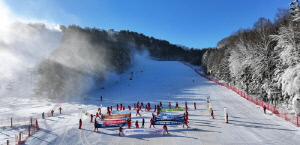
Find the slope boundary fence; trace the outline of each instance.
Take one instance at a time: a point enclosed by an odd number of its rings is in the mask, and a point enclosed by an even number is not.
[[[2,128],[3,127],[23,127],[24,129],[17,134],[16,133],[15,137],[5,141],[0,141],[0,145],[19,145],[24,144],[29,137],[33,135],[37,132],[39,131],[39,127],[38,122],[36,118],[33,118],[29,117],[31,118],[26,118],[26,121],[24,121],[22,117],[21,121],[22,120],[21,122],[15,121],[17,123],[12,124],[12,123],[9,123],[9,125],[3,124]],[[13,122],[13,118],[11,118],[8,122],[12,121]]]
[[[200,70],[198,69],[194,69],[193,66],[188,63],[184,62],[180,62],[182,63],[187,66],[188,66],[192,69],[198,74],[202,77],[203,77],[211,81],[229,89],[233,91],[242,97],[250,102],[255,104],[258,106],[262,107],[266,106],[266,109],[270,111],[276,115],[277,116],[284,119],[289,122],[299,127],[299,119],[298,115],[291,114],[284,110],[276,108],[276,107],[255,97],[248,95],[241,90],[240,90],[237,88],[228,84],[229,83],[219,82],[219,81],[215,79],[200,73]]]

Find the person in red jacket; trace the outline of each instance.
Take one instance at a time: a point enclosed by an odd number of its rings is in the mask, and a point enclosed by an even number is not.
[[[131,121],[132,120],[128,119],[127,120],[128,129],[132,128],[131,127]]]
[[[102,109],[98,108],[98,111],[101,116],[101,110]]]
[[[119,131],[119,137],[122,132],[123,137],[124,135],[122,126],[120,126]]]
[[[109,113],[110,109],[111,108],[107,107],[107,115]]]
[[[96,127],[97,123],[96,118],[95,120],[94,127],[95,127],[94,131],[96,131],[97,130],[98,131],[97,125]]]
[[[109,115],[111,115],[111,111],[109,109],[108,114]]]
[[[79,123],[79,129],[81,129],[82,125],[82,120],[80,118]]]
[[[139,115],[141,116],[140,111],[139,113],[140,109],[138,107],[137,111],[136,116]]]
[[[185,105],[187,108],[187,102],[185,100]]]
[[[136,128],[139,128],[138,120],[137,119],[135,124]]]
[[[148,101],[148,109],[149,107],[148,111],[151,109],[150,104]]]
[[[194,101],[194,109],[196,109],[196,103]]]
[[[131,110],[131,106],[128,106],[128,109]]]
[[[185,121],[183,125],[183,129],[184,127],[184,125],[186,125],[188,129],[188,122],[185,112],[184,114],[184,121]]]
[[[91,123],[93,120],[93,115],[91,113],[90,117],[91,115]]]
[[[155,104],[155,106],[154,111],[155,113],[157,108]]]
[[[169,109],[171,109],[171,104],[170,101],[168,107],[169,105]]]
[[[119,105],[117,103],[117,107],[116,105],[117,108],[117,112],[119,109]]]
[[[164,108],[162,106],[162,102],[160,102],[159,106],[160,104],[160,107]]]
[[[212,119],[214,119],[214,114],[212,109],[211,112]]]
[[[98,114],[98,112],[96,112],[96,117],[95,118],[99,117],[100,118]]]
[[[122,106],[123,106],[121,102],[120,106],[120,110],[124,109],[123,108]]]
[[[125,110],[125,106],[123,106],[123,110]]]
[[[155,129],[155,127],[156,126],[152,125],[152,121],[154,121],[154,118],[151,118],[150,121],[150,127],[148,128],[151,128],[151,124]]]
[[[187,112],[188,109],[187,105],[185,109],[186,109]]]
[[[175,108],[179,108],[178,103],[177,101],[176,104]]]
[[[166,125],[164,125],[163,128],[167,133],[168,135],[168,130]]]

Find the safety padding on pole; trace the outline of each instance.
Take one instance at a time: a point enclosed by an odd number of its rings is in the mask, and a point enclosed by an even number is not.
[[[225,106],[224,108],[225,119],[225,123],[228,123],[228,110]]]

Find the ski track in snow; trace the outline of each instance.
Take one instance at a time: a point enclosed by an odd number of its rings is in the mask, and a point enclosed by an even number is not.
[[[86,96],[87,100],[83,102],[83,96],[81,99],[65,100],[61,106],[63,109],[62,114],[55,114],[54,116],[39,120],[41,130],[28,140],[25,144],[51,144],[94,145],[98,144],[109,145],[113,144],[126,145],[151,144],[160,145],[160,144],[167,145],[212,144],[216,145],[221,144],[258,144],[262,145],[269,144],[275,145],[290,144],[298,144],[300,140],[299,128],[269,112],[263,114],[263,109],[249,102],[234,92],[228,89],[201,77],[188,67],[179,62],[171,61],[160,61],[148,60],[142,65],[137,65],[121,75],[119,82],[106,83],[104,91],[100,89],[102,85],[95,87],[94,91]],[[138,101],[146,103],[150,102],[152,108],[150,112],[143,112],[141,117],[132,114],[132,126],[137,119],[141,127],[142,118],[145,117],[145,128],[149,128],[149,121],[153,112],[154,105],[161,101],[166,108],[169,101],[172,103],[172,109],[177,101],[180,107],[184,107],[184,101],[188,101],[189,113],[189,124],[190,128],[182,128],[182,125],[174,126],[168,126],[170,135],[134,135],[118,137],[118,127],[108,128],[99,128],[99,131],[94,132],[94,123],[90,123],[90,116],[83,116],[83,125],[81,130],[78,129],[78,108],[83,108],[83,110],[94,114],[101,104],[103,104],[102,113],[106,114],[106,106],[113,106],[114,111],[117,104],[123,103],[126,107],[126,111],[129,104],[132,107]],[[211,96],[212,107],[214,111],[215,119],[211,118],[209,110],[206,103],[206,96]],[[35,114],[40,114],[48,109],[49,105],[43,108],[43,104],[50,104],[46,101],[36,107]],[[224,107],[228,107],[229,121],[228,125],[224,120]],[[27,113],[35,110],[29,108],[37,103],[26,104]],[[8,108],[4,108],[7,114],[13,113],[13,109]],[[130,76],[130,72],[134,72],[132,81],[129,80]],[[193,102],[197,102],[197,110],[194,110]],[[22,110],[18,110],[13,114],[22,114]],[[104,101],[98,101],[101,94],[103,97]],[[155,128],[162,128],[162,126],[156,125]],[[142,69],[145,73],[141,74]],[[195,78],[195,82],[191,81]]]

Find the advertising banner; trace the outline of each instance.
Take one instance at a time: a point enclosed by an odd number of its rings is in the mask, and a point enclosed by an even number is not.
[[[184,110],[183,106],[182,108],[171,108],[173,109],[159,108],[160,113],[161,112],[177,112],[184,111]]]
[[[101,121],[100,119],[97,119],[97,123],[99,124],[108,125],[120,124],[128,122],[127,121],[126,119],[119,119],[105,120]]]
[[[136,114],[137,111],[135,110],[121,111],[118,111],[114,110],[113,109],[112,114],[131,114],[129,113],[133,114]]]
[[[164,129],[123,129],[123,133],[126,135],[143,134],[163,134]]]
[[[114,114],[110,115],[103,115],[103,118],[106,119],[115,119],[128,118],[129,116],[129,114]]]
[[[113,127],[118,127],[122,126],[122,127],[126,125],[128,123],[123,123],[121,124],[108,125],[102,124],[98,124],[97,123],[96,128],[100,128]]]
[[[151,124],[154,125],[180,125],[185,123],[185,121],[183,120],[177,120],[173,121],[151,121]]]

